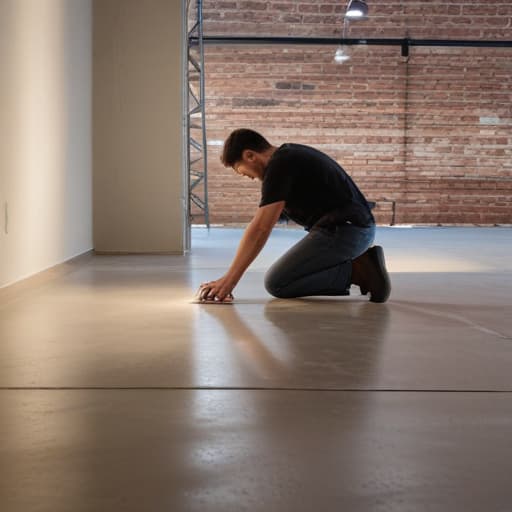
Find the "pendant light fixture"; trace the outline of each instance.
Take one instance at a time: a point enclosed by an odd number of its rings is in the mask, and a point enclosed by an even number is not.
[[[349,21],[356,21],[366,19],[368,16],[368,6],[366,0],[349,0],[344,18],[344,22],[342,40],[345,41],[347,29]],[[351,59],[350,53],[346,45],[343,42],[337,49],[334,56],[335,63],[341,64]]]
[[[334,56],[334,61],[338,64],[342,64],[347,61],[351,58],[348,48],[345,44],[340,44],[337,49]],[[342,40],[346,39],[346,33],[349,21],[345,16],[343,26]]]
[[[347,51],[346,47],[340,45],[337,49],[335,53],[334,59],[336,63],[341,64],[349,60],[350,60],[350,56]]]
[[[350,0],[347,8],[345,16],[351,20],[360,20],[368,18],[368,6],[366,0]]]

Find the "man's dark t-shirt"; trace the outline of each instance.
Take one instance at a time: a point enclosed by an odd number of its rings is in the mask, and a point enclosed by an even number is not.
[[[337,162],[320,151],[308,146],[287,143],[282,145],[274,152],[264,173],[260,207],[279,201],[285,201],[284,213],[289,218],[309,231],[312,227],[323,227],[329,229],[348,222],[361,227],[372,225],[375,221],[368,203],[364,196],[349,176]]]

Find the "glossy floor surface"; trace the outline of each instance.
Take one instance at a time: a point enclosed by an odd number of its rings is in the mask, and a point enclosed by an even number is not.
[[[265,268],[306,232],[278,228],[235,290],[235,305],[199,305],[189,303],[199,283],[220,277],[229,265],[243,231],[235,229],[193,229],[193,252],[186,256],[95,256],[58,278],[1,299],[0,310],[0,504],[1,512],[160,511],[470,511],[512,511],[512,231],[512,228],[379,228],[376,242],[384,246],[393,286],[391,300],[376,305],[357,295],[282,300],[271,298],[262,287]]]

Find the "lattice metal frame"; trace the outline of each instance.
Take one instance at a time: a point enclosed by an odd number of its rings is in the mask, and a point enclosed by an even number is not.
[[[203,29],[202,0],[187,0],[186,7],[187,31],[186,109],[187,153],[187,171],[189,178],[189,220],[191,224],[197,218],[203,218],[206,226],[210,228],[208,203],[207,156],[207,144],[205,114],[205,87]],[[193,214],[193,205],[201,212]]]

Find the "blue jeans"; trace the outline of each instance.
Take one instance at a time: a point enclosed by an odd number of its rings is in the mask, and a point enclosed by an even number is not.
[[[364,253],[372,245],[375,235],[375,224],[368,227],[359,227],[352,224],[343,224],[330,231],[323,228],[314,228],[301,240],[293,246],[270,267],[265,276],[265,288],[271,295],[281,298],[288,298],[317,295],[332,296],[349,295],[352,271],[352,260]]]

